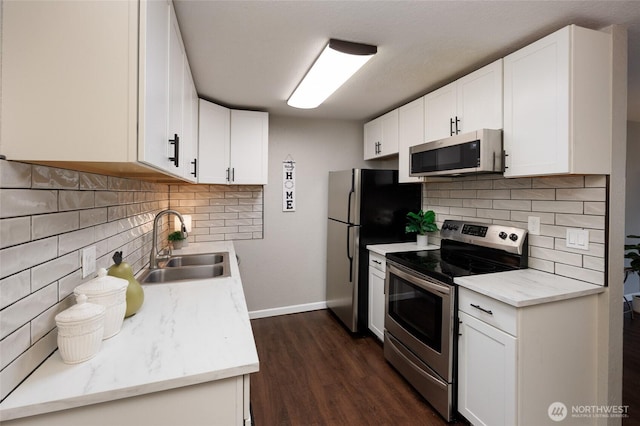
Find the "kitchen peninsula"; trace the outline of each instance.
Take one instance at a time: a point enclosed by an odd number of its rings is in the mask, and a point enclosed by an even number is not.
[[[31,425],[64,423],[68,425],[161,424],[250,424],[249,403],[249,374],[258,371],[259,364],[233,244],[228,242],[193,244],[179,252],[183,254],[213,252],[229,252],[231,277],[163,284],[144,285],[145,301],[138,314],[125,320],[120,334],[104,341],[98,354],[88,361],[74,365],[64,364],[57,350],[0,405],[0,420],[3,425]]]

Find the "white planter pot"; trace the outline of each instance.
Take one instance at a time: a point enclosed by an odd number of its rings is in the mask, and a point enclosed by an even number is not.
[[[426,247],[428,244],[428,235],[419,235],[418,233],[417,238],[417,246],[420,247]]]

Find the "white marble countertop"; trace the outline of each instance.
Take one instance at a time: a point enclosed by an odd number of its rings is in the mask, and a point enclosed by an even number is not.
[[[399,252],[415,251],[428,250],[434,250],[439,249],[439,246],[431,244],[424,246],[418,246],[416,242],[405,242],[403,243],[375,244],[366,246],[367,249],[373,252],[384,256],[388,253]]]
[[[523,269],[519,270],[454,278],[454,282],[460,286],[493,298],[516,307],[522,307],[585,296],[605,292],[605,287],[533,269]]]
[[[232,242],[192,244],[176,253],[199,253],[229,251],[232,277],[164,284],[144,285],[145,299],[140,311],[125,321],[119,334],[104,341],[98,354],[90,360],[74,365],[63,364],[58,350],[0,404],[0,421],[55,411],[155,392],[247,374],[258,371],[259,362]]]

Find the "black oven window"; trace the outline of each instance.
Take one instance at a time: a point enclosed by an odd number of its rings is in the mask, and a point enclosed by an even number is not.
[[[441,353],[442,335],[442,298],[401,279],[393,274],[390,279],[388,312],[391,317],[415,337],[436,351]]]

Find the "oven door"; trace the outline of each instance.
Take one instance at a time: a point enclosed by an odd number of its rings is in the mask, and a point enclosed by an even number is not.
[[[396,339],[412,352],[448,383],[452,383],[453,373],[453,330],[455,311],[455,291],[454,287],[417,273],[388,261],[385,285],[385,329]]]

